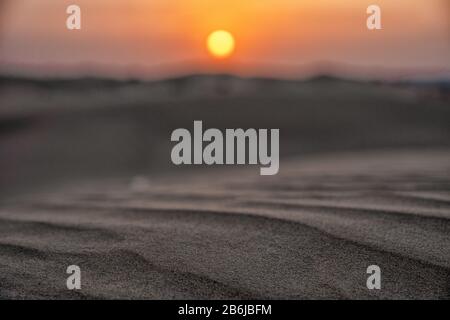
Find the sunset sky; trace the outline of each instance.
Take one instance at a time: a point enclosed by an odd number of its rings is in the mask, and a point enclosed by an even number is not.
[[[136,76],[154,78],[196,72],[225,72],[248,76],[296,77],[306,72],[309,66],[338,65],[348,71],[345,66],[352,66],[369,77],[396,75],[401,72],[448,72],[450,68],[450,1],[445,0],[214,0],[1,0],[3,4],[0,8],[0,71],[49,75],[87,75]],[[217,29],[228,30],[235,38],[236,44],[234,53],[225,59],[217,60],[207,52],[206,40],[209,34]],[[66,7],[71,4],[78,4],[82,10],[82,28],[79,32],[66,30]],[[382,31],[369,31],[366,27],[366,8],[371,4],[378,4],[382,10]]]

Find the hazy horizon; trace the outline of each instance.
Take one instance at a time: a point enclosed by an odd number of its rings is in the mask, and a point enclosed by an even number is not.
[[[67,77],[88,76],[123,78],[140,78],[161,79],[190,74],[224,73],[247,77],[298,78],[318,74],[328,74],[361,78],[450,77],[450,39],[449,6],[446,0],[421,0],[375,1],[382,9],[382,30],[370,31],[366,28],[366,8],[375,2],[366,0],[351,0],[344,3],[330,0],[279,0],[221,1],[187,0],[182,2],[173,0],[160,1],[132,0],[61,1],[51,0],[2,0],[0,40],[0,72],[8,74]],[[229,30],[236,37],[236,50],[230,58],[219,61],[210,56],[205,47],[205,40],[208,34],[217,29]],[[82,11],[82,30],[70,31],[65,28],[66,9],[69,4],[78,4]]]

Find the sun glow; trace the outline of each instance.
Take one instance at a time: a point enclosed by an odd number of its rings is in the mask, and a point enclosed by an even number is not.
[[[223,30],[218,30],[213,32],[208,36],[207,43],[207,47],[209,52],[214,56],[218,58],[225,58],[231,55],[235,48],[235,40],[232,34],[227,31]]]

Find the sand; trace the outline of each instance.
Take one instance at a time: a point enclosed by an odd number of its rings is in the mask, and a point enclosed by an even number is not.
[[[450,133],[448,129],[448,101],[422,100],[407,90],[333,80],[292,83],[235,79],[227,93],[206,90],[212,79],[195,79],[146,86],[127,84],[97,89],[97,95],[77,86],[56,84],[32,84],[28,94],[7,100],[10,107],[2,109],[0,197],[0,299],[389,299],[450,299]],[[201,167],[180,168],[170,164],[170,131],[178,127],[188,127],[199,115],[213,127],[280,127],[282,159],[278,176],[261,177],[257,166]],[[66,267],[78,264],[82,273],[82,290],[70,291],[66,289]],[[382,273],[382,290],[367,290],[366,267],[378,264]],[[85,101],[80,109],[70,105],[74,101]],[[3,96],[12,97],[10,88]],[[18,105],[31,107],[16,110]],[[170,93],[168,97],[157,90]]]
[[[258,177],[248,169],[234,175],[217,173],[209,176],[184,176],[183,182],[148,180],[142,177],[129,183],[119,182],[60,191],[4,204],[0,211],[0,250],[2,258],[0,268],[0,298],[56,298],[237,299],[245,298],[286,299],[345,298],[450,299],[450,176],[442,177],[441,172],[450,172],[450,152],[389,153],[358,155],[352,154],[323,159],[313,158],[285,163],[282,174],[274,178]],[[82,289],[75,294],[65,289],[65,267],[72,264],[80,266],[82,273]],[[382,273],[382,289],[371,291],[366,288],[366,268],[373,264],[380,266]]]

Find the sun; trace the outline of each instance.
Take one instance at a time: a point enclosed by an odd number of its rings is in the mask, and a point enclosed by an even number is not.
[[[218,58],[225,58],[231,55],[235,48],[235,40],[233,36],[230,32],[223,30],[218,30],[213,32],[208,36],[207,41],[207,47],[209,52],[214,56]]]

